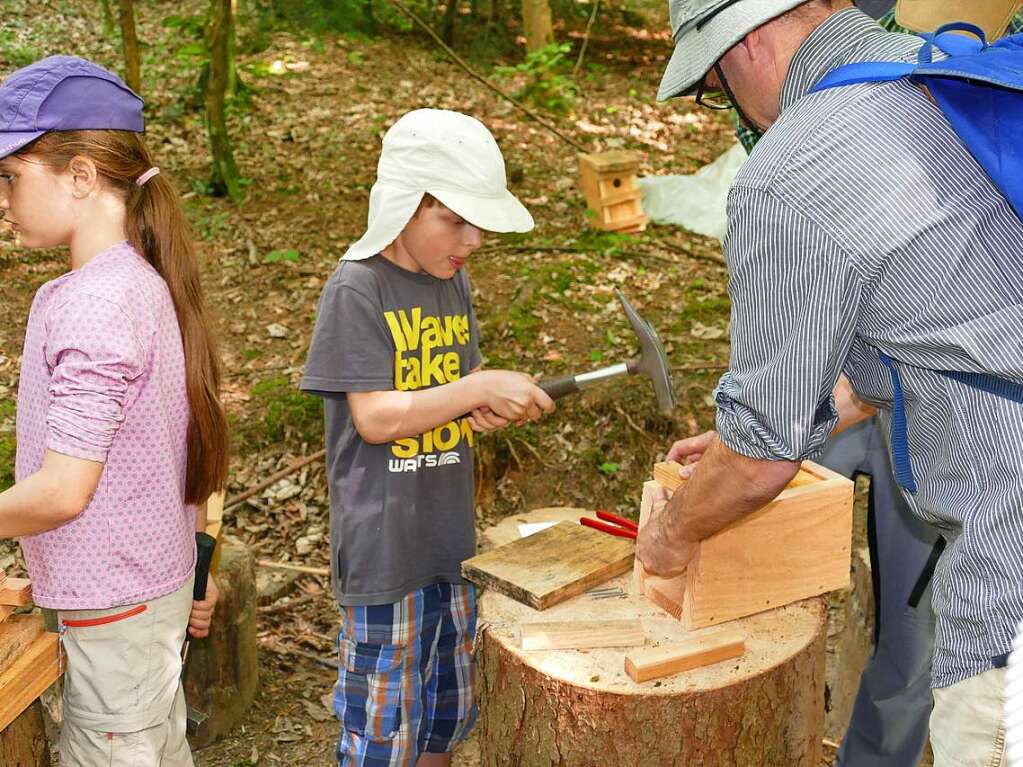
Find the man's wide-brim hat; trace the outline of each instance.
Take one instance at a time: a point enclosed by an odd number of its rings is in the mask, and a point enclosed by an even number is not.
[[[674,50],[661,81],[657,98],[663,100],[691,93],[719,59],[750,32],[804,2],[806,0],[668,0],[674,46]]]

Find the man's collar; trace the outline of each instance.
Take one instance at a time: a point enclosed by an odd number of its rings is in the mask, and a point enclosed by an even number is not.
[[[831,70],[841,65],[855,60],[855,52],[862,47],[865,40],[876,35],[885,35],[889,34],[868,16],[855,8],[849,8],[835,13],[814,30],[802,43],[791,61],[781,92],[779,105],[781,113],[809,92],[811,88]]]

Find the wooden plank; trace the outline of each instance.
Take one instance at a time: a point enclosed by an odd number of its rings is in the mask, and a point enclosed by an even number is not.
[[[637,558],[634,568],[634,593],[642,594],[678,620],[682,620],[686,578],[684,574],[668,579],[646,573]],[[641,527],[645,525],[651,513],[654,495],[658,488],[658,481],[649,481],[644,484],[641,503],[639,523]]]
[[[719,630],[712,632],[708,632],[683,642],[629,652],[625,658],[625,671],[637,683],[675,674],[740,656],[745,652],[745,639],[742,634],[731,630]]]
[[[521,644],[523,650],[550,650],[642,646],[645,641],[645,634],[641,623],[638,619],[629,620],[542,622],[521,624]]]
[[[617,537],[571,522],[562,522],[532,535],[512,542],[462,562],[462,573],[465,578],[479,585],[494,589],[537,610],[542,610],[579,594],[629,569],[633,562],[635,546],[633,541]]]
[[[28,579],[16,578],[8,578],[5,583],[3,589],[0,589],[0,605],[17,606],[23,606],[31,604],[32,600],[30,581]]]
[[[666,461],[655,464],[653,471],[654,479],[662,486],[670,490],[674,491],[685,481],[678,475],[678,471],[683,465],[673,461]],[[809,461],[804,463],[800,470],[785,488],[787,489],[812,484],[826,478],[833,478],[819,475],[813,469],[824,469],[812,463],[812,469]],[[831,474],[829,470],[824,470]]]
[[[0,732],[14,720],[54,682],[58,679],[62,671],[58,635],[50,633],[42,633],[31,645],[13,664],[0,673]],[[41,618],[36,618],[41,625]]]
[[[45,630],[44,623],[39,615],[20,615],[14,616],[0,624],[0,670],[4,670],[13,663],[22,655]]]
[[[709,626],[845,587],[849,581],[851,555],[853,483],[842,477],[785,490],[770,504],[702,542],[697,555],[687,570],[683,619],[688,629]]]
[[[0,625],[10,616],[14,609],[14,607],[5,605],[0,605]]]

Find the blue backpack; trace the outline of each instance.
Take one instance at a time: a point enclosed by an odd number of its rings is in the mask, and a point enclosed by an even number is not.
[[[981,28],[965,23],[952,23],[926,36],[916,64],[901,62],[861,62],[838,67],[823,78],[810,92],[857,83],[893,81],[904,78],[926,88],[964,145],[1003,194],[1018,216],[1023,220],[1023,33],[1005,37],[989,45]],[[903,392],[895,360],[879,351],[880,362],[889,370],[894,391],[891,424],[893,467],[897,482],[910,492],[916,491],[909,455]],[[972,387],[1023,404],[1023,383],[984,373],[956,371],[935,371],[946,377]],[[935,46],[948,56],[936,62],[932,60]],[[975,38],[955,33],[961,31],[970,32]]]

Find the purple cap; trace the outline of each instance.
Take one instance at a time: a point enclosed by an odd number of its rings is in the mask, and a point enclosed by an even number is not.
[[[113,73],[79,57],[67,56],[50,56],[14,72],[0,84],[0,158],[8,156],[48,132],[92,129],[144,132],[143,100]]]

